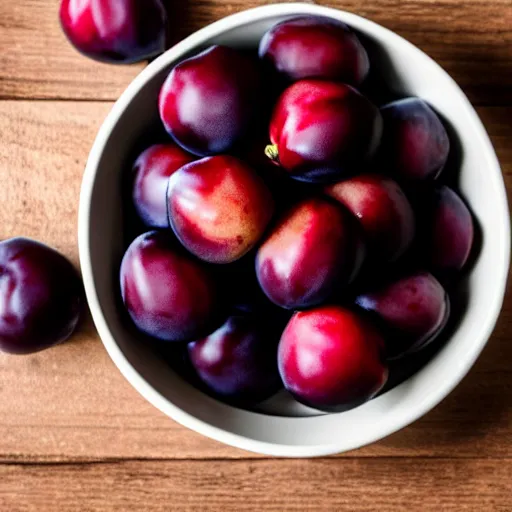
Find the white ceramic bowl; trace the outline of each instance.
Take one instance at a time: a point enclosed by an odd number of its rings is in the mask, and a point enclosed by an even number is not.
[[[318,456],[350,450],[380,439],[408,425],[439,403],[463,378],[475,361],[489,338],[501,309],[509,266],[510,231],[508,206],[499,164],[485,129],[466,97],[452,79],[429,57],[398,35],[370,21],[349,13],[308,4],[278,4],[261,7],[229,16],[191,35],[149,65],[130,85],[114,106],[100,130],[89,157],[82,184],[79,215],[79,240],[80,258],[87,296],[96,327],[110,356],[129,382],[151,403],[173,419],[200,433],[231,445],[260,453],[284,456]],[[483,248],[468,279],[469,298],[466,314],[447,343],[423,369],[397,387],[362,406],[345,413],[323,414],[295,404],[284,394],[263,405],[260,412],[240,410],[218,402],[198,391],[173,373],[161,358],[133,336],[122,322],[117,303],[118,267],[122,254],[122,220],[121,175],[131,163],[127,159],[134,142],[158,119],[157,96],[161,85],[172,66],[200,48],[213,44],[224,44],[236,47],[255,47],[265,31],[278,21],[299,14],[318,14],[346,22],[381,48],[382,56],[388,63],[386,79],[398,90],[426,99],[447,119],[458,135],[462,152],[460,189],[470,204],[483,233]]]

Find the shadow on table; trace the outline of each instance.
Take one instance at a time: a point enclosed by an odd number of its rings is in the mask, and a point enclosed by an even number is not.
[[[162,0],[167,10],[169,19],[169,47],[177,43],[195,31],[204,26],[204,22],[194,11],[194,2],[170,0]]]

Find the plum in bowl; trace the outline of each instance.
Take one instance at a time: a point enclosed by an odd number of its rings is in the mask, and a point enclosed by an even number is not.
[[[86,293],[99,334],[112,359],[130,383],[151,403],[173,419],[198,432],[234,446],[261,453],[284,456],[318,456],[350,450],[378,440],[410,424],[440,402],[469,371],[491,334],[501,308],[509,266],[510,232],[508,207],[500,167],[483,125],[465,96],[456,84],[436,63],[414,46],[390,31],[361,17],[341,11],[307,4],[282,4],[262,7],[239,13],[219,21],[193,34],[150,64],[132,83],[114,106],[99,132],[89,158],[82,185],[79,216],[79,249]],[[352,410],[326,414],[296,401],[283,392],[249,410],[224,403],[204,393],[173,370],[165,358],[130,325],[120,303],[118,273],[124,250],[135,236],[128,239],[122,234],[126,215],[122,177],[133,162],[144,138],[159,122],[158,95],[170,71],[179,63],[213,45],[225,45],[233,48],[257,50],[259,41],[270,28],[289,18],[306,15],[321,16],[345,23],[360,35],[372,60],[396,97],[389,100],[412,96],[422,98],[436,111],[456,135],[459,163],[458,189],[470,206],[482,240],[478,254],[459,287],[464,297],[461,313],[450,327],[449,335],[420,369],[392,388],[385,388],[375,398]],[[382,383],[380,366],[373,380],[369,393],[374,394]],[[407,161],[408,167],[414,175],[414,161]]]

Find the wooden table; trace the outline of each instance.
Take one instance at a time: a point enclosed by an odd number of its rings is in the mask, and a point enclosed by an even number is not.
[[[470,374],[444,402],[419,421],[387,439],[357,451],[335,457],[312,460],[289,460],[261,457],[222,445],[185,429],[155,410],[126,382],[110,360],[89,320],[70,343],[27,357],[0,355],[0,512],[28,511],[163,510],[174,508],[194,510],[273,510],[422,511],[512,511],[512,296],[509,291],[504,310],[487,348]],[[58,248],[77,264],[77,207],[83,167],[96,132],[115,99],[143,66],[116,67],[95,63],[77,54],[67,43],[58,26],[58,0],[1,0],[0,9],[0,239],[20,235],[38,238]],[[510,193],[512,181],[512,0],[338,0],[320,3],[359,13],[401,34],[431,55],[452,74],[470,97],[489,132],[501,162]],[[247,0],[175,0],[181,12],[175,21],[177,39],[225,15],[266,2]]]

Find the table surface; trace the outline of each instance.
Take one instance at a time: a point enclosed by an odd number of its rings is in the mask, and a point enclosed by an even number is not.
[[[287,460],[259,456],[228,447],[183,428],[153,408],[124,379],[108,357],[89,319],[71,341],[48,351],[25,357],[0,355],[0,511],[142,510],[149,511],[173,508],[196,510],[289,509],[367,511],[419,510],[423,511],[512,510],[512,296],[509,289],[503,312],[489,344],[470,373],[449,397],[422,419],[389,438],[359,450],[334,457],[308,460]],[[114,101],[143,66],[117,67],[96,63],[79,55],[68,45],[58,26],[58,0],[1,0],[0,13],[0,239],[18,235],[34,237],[55,246],[77,264],[77,207],[83,167],[97,130]],[[353,11],[396,31],[435,58],[461,84],[486,125],[501,162],[509,193],[512,188],[512,0],[338,0],[318,3]],[[174,19],[176,40],[225,15],[268,2],[246,0],[179,0],[179,12]]]

